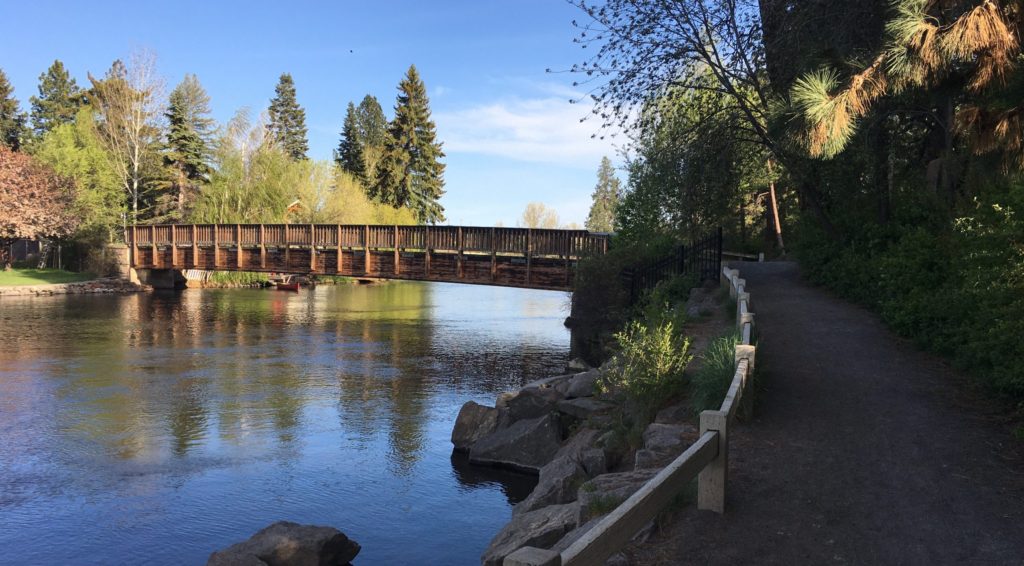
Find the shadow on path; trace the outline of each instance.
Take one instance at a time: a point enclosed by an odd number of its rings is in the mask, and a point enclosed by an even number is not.
[[[688,509],[669,527],[646,544],[627,552],[634,564],[1024,564],[1024,466],[1005,431],[959,404],[954,384],[960,377],[945,364],[893,335],[876,316],[801,281],[796,264],[788,263],[739,264],[751,296],[761,339],[758,350],[759,394],[754,421],[739,426],[732,440],[727,512],[724,516]]]

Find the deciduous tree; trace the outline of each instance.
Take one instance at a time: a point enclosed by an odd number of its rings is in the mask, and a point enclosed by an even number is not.
[[[0,145],[0,210],[5,211],[0,217],[0,264],[5,270],[10,268],[10,258],[7,253],[13,240],[61,238],[69,235],[76,229],[77,218],[73,213],[74,183],[69,179],[62,177],[27,154],[12,151],[4,145]]]
[[[559,216],[555,210],[540,202],[529,202],[520,217],[519,222],[519,227],[530,228],[557,229],[560,223]]]

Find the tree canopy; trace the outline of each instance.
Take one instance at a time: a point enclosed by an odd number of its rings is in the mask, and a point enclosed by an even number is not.
[[[34,136],[38,139],[57,126],[69,123],[74,120],[79,108],[84,102],[84,97],[74,78],[70,76],[60,60],[55,60],[53,64],[39,77],[38,96],[31,97],[31,122]]]
[[[75,186],[72,180],[58,175],[51,169],[26,154],[14,151],[0,144],[0,208],[4,213],[0,218],[0,263],[7,269],[10,264],[10,258],[6,256],[9,242],[16,239],[58,238],[70,235],[76,228],[78,219],[73,210]]]

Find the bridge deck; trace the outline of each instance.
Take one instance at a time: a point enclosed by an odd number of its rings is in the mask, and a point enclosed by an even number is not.
[[[609,236],[580,230],[559,230],[449,226],[301,225],[231,225],[151,225],[131,227],[128,231],[132,267],[142,269],[196,269],[216,271],[253,271],[456,282],[563,290],[571,288],[577,261],[583,256],[606,253]]]

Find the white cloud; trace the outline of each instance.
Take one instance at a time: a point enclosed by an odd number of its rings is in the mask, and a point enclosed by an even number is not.
[[[599,119],[593,118],[580,122],[581,118],[590,116],[591,106],[582,104],[570,104],[566,98],[548,96],[540,98],[511,98],[454,111],[434,113],[434,117],[446,152],[474,153],[502,157],[521,161],[551,163],[590,168],[594,168],[602,156],[615,157],[616,147],[626,143],[623,136],[611,137],[612,131],[601,131]],[[592,138],[596,134],[606,139]]]

